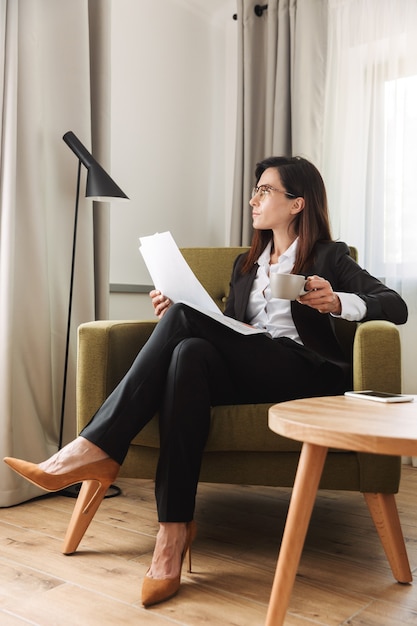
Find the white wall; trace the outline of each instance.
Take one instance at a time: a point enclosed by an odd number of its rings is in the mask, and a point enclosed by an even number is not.
[[[128,204],[114,205],[111,210],[111,245],[110,282],[120,284],[150,284],[150,278],[138,250],[138,237],[170,229],[179,246],[228,245],[231,191],[234,154],[236,72],[234,68],[236,49],[236,24],[232,18],[235,8],[233,0],[219,0],[202,3],[198,0],[160,0],[156,2],[141,0],[117,0],[112,6],[112,175],[131,200]],[[144,296],[111,294],[110,318],[138,317],[152,312],[147,298],[143,306]]]

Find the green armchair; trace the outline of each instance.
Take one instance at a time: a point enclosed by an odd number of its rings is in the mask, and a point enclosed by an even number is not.
[[[200,480],[206,482],[263,485],[289,487],[293,485],[301,444],[273,433],[268,427],[268,404],[213,407],[211,429],[203,459]],[[82,324],[79,328],[77,379],[77,431],[82,429],[124,375],[158,322],[154,321],[99,321]],[[372,321],[359,324],[336,319],[338,336],[353,362],[354,390],[369,388],[389,392],[401,392],[401,365],[399,333],[395,325],[384,321]],[[400,458],[331,450],[328,455],[320,486],[325,489],[354,490],[371,493],[397,493],[400,477]],[[185,258],[201,282],[219,306],[223,307],[227,297],[233,260],[244,248],[191,248],[182,250]],[[132,442],[121,472],[122,477],[154,478],[159,451],[158,421],[156,416]]]

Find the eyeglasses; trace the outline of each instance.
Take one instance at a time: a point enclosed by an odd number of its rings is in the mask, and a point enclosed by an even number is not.
[[[287,196],[295,198],[295,195],[286,191],[277,189],[269,185],[259,185],[261,186],[256,186],[252,189],[251,198],[252,199],[259,194],[261,200],[265,199],[273,191],[281,193]]]

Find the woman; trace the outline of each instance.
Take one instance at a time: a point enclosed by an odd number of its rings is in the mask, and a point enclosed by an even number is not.
[[[289,399],[344,393],[351,385],[351,372],[333,331],[333,316],[354,320],[385,319],[401,325],[407,318],[407,308],[400,296],[358,266],[350,256],[347,245],[331,241],[325,188],[318,170],[307,160],[299,158],[270,157],[256,166],[256,182],[251,199],[254,233],[251,251],[238,257],[233,268],[226,315],[264,329],[265,333],[243,336],[186,305],[172,302],[156,289],[150,293],[155,312],[160,321],[123,380],[76,439],[46,461],[37,465],[9,458],[5,460],[13,469],[39,486],[52,491],[80,481],[95,479],[104,484],[115,479],[131,440],[158,410],[161,442],[155,489],[160,526],[152,562],[143,582],[142,600],[145,607],[167,599],[178,592],[183,559],[195,536],[194,507],[202,454],[210,428],[210,407],[214,405],[284,401]],[[305,274],[307,293],[294,302],[272,298],[269,283],[270,272]]]

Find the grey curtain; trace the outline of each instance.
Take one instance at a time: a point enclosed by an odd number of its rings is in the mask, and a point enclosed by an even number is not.
[[[52,0],[0,0],[0,359],[0,456],[16,456],[38,462],[55,452],[58,446],[72,246],[77,160],[62,140],[63,134],[70,129],[92,150],[106,168],[109,160],[109,46],[110,0],[74,0],[67,2]],[[108,268],[107,211],[93,211],[92,204],[81,197],[79,214],[64,441],[75,436],[75,397],[76,329],[81,322],[107,315]],[[0,506],[9,506],[39,495],[41,491],[18,477],[0,462]],[[85,188],[85,171],[81,183],[82,196]]]
[[[260,17],[255,14],[254,8],[257,3],[253,0],[238,0],[238,103],[234,187],[231,232],[231,245],[246,245],[250,243],[252,232],[250,212],[248,207],[249,195],[254,183],[254,170],[256,162],[269,155],[292,155],[299,154],[311,159],[319,168],[321,163],[321,151],[325,85],[327,0],[269,0],[266,9]]]
[[[89,0],[89,32],[91,115],[91,127],[92,149],[94,156],[107,171],[111,172],[110,151],[111,75],[110,43],[111,11],[110,0]],[[94,269],[95,319],[104,319],[108,318],[109,300],[109,204],[93,202]]]

